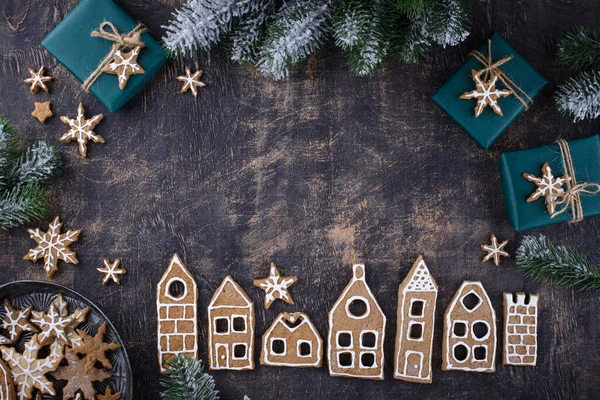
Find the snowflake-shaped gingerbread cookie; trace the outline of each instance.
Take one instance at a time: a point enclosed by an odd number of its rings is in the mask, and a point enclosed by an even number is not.
[[[105,141],[103,137],[95,133],[94,130],[95,126],[99,124],[103,118],[102,114],[95,115],[90,119],[86,119],[84,115],[85,110],[81,102],[78,107],[77,117],[74,119],[64,116],[60,117],[61,121],[69,126],[70,130],[62,136],[59,140],[64,143],[69,143],[74,140],[77,140],[79,151],[82,157],[86,157],[87,153],[87,142],[90,140],[97,143],[104,143]]]
[[[29,322],[29,318],[32,308],[31,306],[19,310],[12,307],[9,300],[5,298],[4,303],[4,316],[0,324],[3,329],[7,331],[9,336],[8,341],[2,339],[5,337],[0,337],[0,344],[15,344],[23,332],[38,332],[37,328]]]
[[[58,293],[57,297],[52,301],[61,317],[68,317],[73,320],[70,325],[65,330],[66,335],[72,347],[78,346],[82,343],[82,339],[76,331],[78,326],[86,321],[87,315],[90,309],[89,307],[82,309],[77,309],[71,314],[69,314],[68,307],[68,302],[63,297],[61,293]]]
[[[265,291],[265,296],[264,305],[267,310],[276,299],[280,299],[289,304],[294,304],[293,300],[287,289],[294,284],[297,280],[296,276],[281,277],[279,272],[275,264],[271,262],[269,278],[254,280],[253,284]]]
[[[497,101],[500,97],[506,97],[513,93],[509,90],[498,89],[495,87],[498,80],[498,75],[492,75],[491,79],[483,82],[477,71],[472,70],[472,77],[476,84],[476,89],[472,91],[463,93],[460,97],[460,99],[477,99],[477,104],[475,108],[475,117],[480,116],[486,106],[490,106],[496,114],[502,116],[503,114],[501,109]]]
[[[139,46],[134,48],[129,52],[125,52],[121,50],[116,51],[113,58],[113,61],[107,65],[102,70],[102,72],[118,75],[119,87],[122,91],[127,84],[130,76],[132,75],[145,73],[144,69],[137,63],[137,58],[139,54],[141,47]]]
[[[65,346],[71,344],[66,331],[69,326],[72,325],[74,318],[69,316],[65,317],[61,316],[55,303],[51,303],[49,310],[47,312],[33,311],[31,321],[40,327],[41,331],[38,335],[39,343],[44,346],[49,344],[56,340],[60,344]]]
[[[48,93],[48,88],[47,84],[53,80],[53,76],[44,76],[45,67],[41,66],[37,72],[32,68],[27,68],[30,74],[30,78],[25,79],[24,82],[30,86],[30,90],[32,94],[37,93],[41,88],[44,92]]]
[[[529,181],[535,183],[537,187],[535,191],[527,200],[527,202],[532,202],[537,200],[542,197],[545,197],[546,206],[548,213],[553,214],[555,210],[555,202],[557,198],[556,196],[564,193],[563,185],[570,181],[570,177],[566,176],[560,177],[554,177],[551,167],[546,162],[542,168],[542,176],[537,178],[534,174],[524,173],[523,177]]]
[[[203,72],[202,70],[198,70],[192,75],[189,67],[185,67],[186,75],[176,77],[176,79],[184,83],[181,89],[180,93],[188,92],[186,91],[190,90],[195,98],[198,93],[197,87],[205,87],[206,85],[204,82],[200,81],[201,75],[202,77]]]
[[[62,389],[63,399],[72,399],[76,398],[76,392],[81,391],[84,399],[92,399],[96,398],[96,392],[93,386],[93,382],[97,381],[101,382],[109,378],[111,375],[103,369],[92,367],[88,372],[84,372],[84,368],[85,360],[81,359],[75,354],[68,352],[64,355],[69,365],[62,366],[55,372],[50,374],[56,379],[68,381],[66,386]]]
[[[482,262],[487,262],[492,260],[496,266],[499,266],[501,257],[510,257],[510,254],[503,248],[508,244],[508,240],[505,240],[499,243],[495,235],[492,234],[491,239],[491,244],[485,244],[481,245],[482,250],[488,253],[483,258]]]
[[[44,375],[57,369],[62,358],[62,353],[57,358],[53,355],[43,358],[38,358],[38,353],[42,347],[38,341],[37,334],[31,340],[26,343],[22,354],[18,352],[15,348],[0,346],[0,350],[2,357],[10,367],[12,374],[13,380],[18,390],[17,394],[18,400],[32,399],[33,391],[36,387],[43,394],[55,396],[56,392],[52,383]]]
[[[44,258],[44,269],[50,279],[58,269],[57,265],[59,260],[63,260],[66,264],[79,264],[75,253],[68,247],[77,240],[81,230],[69,230],[65,233],[60,233],[62,224],[57,216],[50,225],[48,231],[44,233],[38,228],[34,229],[28,229],[31,238],[37,242],[38,246],[30,250],[23,260],[28,260],[35,261],[41,258]]]

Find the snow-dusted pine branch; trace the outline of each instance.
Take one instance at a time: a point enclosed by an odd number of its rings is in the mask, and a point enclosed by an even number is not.
[[[186,356],[180,355],[169,360],[167,367],[167,373],[161,377],[161,383],[165,389],[161,394],[161,398],[169,400],[215,400],[219,398],[215,389],[215,382],[213,377],[205,372],[201,361],[190,358]]]
[[[426,36],[434,42],[444,47],[457,45],[466,39],[470,33],[469,14],[468,5],[465,0],[439,0],[426,15],[426,26],[424,27]]]
[[[9,190],[0,191],[0,229],[5,230],[19,226],[41,218],[44,216],[49,202],[47,192],[37,183],[32,182],[25,185],[18,185]]]
[[[231,60],[243,64],[251,64],[257,62],[258,58],[258,48],[260,40],[263,38],[266,31],[266,23],[270,16],[274,15],[275,9],[275,4],[274,0],[261,0],[262,4],[260,10],[254,12],[247,15],[241,19],[239,25],[232,30],[228,40],[229,43],[228,48]]]
[[[586,119],[593,119],[600,116],[600,72],[595,71],[591,72],[583,72],[574,77],[570,78],[563,84],[559,86],[555,94],[555,101],[559,110],[562,114],[572,116],[574,122]]]
[[[40,182],[47,179],[56,173],[59,169],[61,165],[60,152],[48,143],[43,141],[35,143],[32,147],[27,149],[15,166],[14,174],[15,178],[19,184],[24,184],[30,182]]]
[[[263,75],[271,79],[280,80],[288,76],[290,68],[298,63],[322,46],[330,29],[330,18],[332,9],[330,0],[289,0],[276,15],[272,23],[268,28],[264,41],[260,48],[260,59],[257,63],[257,67]]]

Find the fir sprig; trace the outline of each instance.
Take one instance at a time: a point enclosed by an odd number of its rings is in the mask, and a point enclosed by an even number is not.
[[[525,272],[525,276],[539,280],[546,280],[553,284],[569,288],[576,287],[581,290],[588,289],[600,292],[600,272],[596,266],[589,262],[586,256],[574,249],[563,246],[554,246],[545,236],[541,235],[537,238],[533,236],[526,236],[516,253],[516,260],[518,269]]]
[[[6,120],[0,120],[0,229],[5,230],[34,221],[41,218],[45,215],[49,201],[48,193],[41,187],[40,183],[54,175],[60,170],[61,164],[60,154],[57,150],[46,142],[39,142],[24,151],[20,148],[17,129]]]
[[[564,115],[572,116],[574,122],[586,119],[593,119],[600,116],[600,72],[595,71],[589,72],[583,71],[576,76],[569,78],[564,84],[559,85],[554,97],[559,112]]]
[[[162,376],[160,380],[165,390],[161,394],[161,398],[169,400],[214,400],[219,398],[215,389],[215,385],[214,378],[204,371],[204,367],[201,361],[180,355],[171,359],[167,364],[167,373]]]
[[[396,7],[409,17],[413,17],[424,14],[430,9],[433,4],[435,4],[436,0],[395,0]]]
[[[573,30],[563,32],[559,38],[558,45],[558,52],[560,62],[572,69],[579,71],[585,70],[600,63],[600,35],[591,29],[580,26],[576,26]]]

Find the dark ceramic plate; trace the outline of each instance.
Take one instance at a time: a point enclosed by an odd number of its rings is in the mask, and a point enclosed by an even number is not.
[[[70,314],[76,309],[90,307],[86,322],[77,327],[91,334],[95,334],[102,323],[107,322],[105,341],[121,344],[121,348],[106,353],[113,367],[110,378],[102,382],[93,382],[97,393],[104,393],[107,385],[111,386],[113,393],[122,392],[121,400],[129,400],[133,399],[133,383],[131,367],[124,345],[114,326],[96,305],[80,294],[66,287],[54,283],[39,281],[17,281],[0,286],[0,304],[8,297],[13,307],[23,308],[32,305],[34,310],[47,311],[51,303],[60,291],[69,305],[68,309]],[[43,396],[43,400],[62,399],[62,388],[66,385],[66,381],[57,381],[47,375],[50,380],[54,382],[54,386],[57,392],[57,396]],[[19,341],[16,346],[19,351],[23,350],[24,343],[30,339],[33,334],[27,333]],[[4,309],[0,306],[0,319],[4,316]]]

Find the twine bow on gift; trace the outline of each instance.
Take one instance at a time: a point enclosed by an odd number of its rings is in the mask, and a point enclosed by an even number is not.
[[[575,172],[569,146],[567,141],[561,139],[557,142],[559,146],[561,154],[563,166],[565,171],[567,190],[562,193],[555,194],[548,201],[554,203],[555,208],[555,212],[551,214],[551,219],[565,212],[570,208],[572,214],[572,218],[571,222],[578,222],[583,220],[584,215],[580,195],[582,194],[595,195],[600,193],[600,185],[596,183],[590,183],[586,182],[578,183],[576,179]]]
[[[103,68],[111,62],[116,52],[125,48],[144,47],[145,45],[140,36],[148,29],[144,25],[140,23],[133,28],[132,30],[125,34],[121,34],[111,22],[106,21],[100,24],[99,30],[91,32],[91,37],[99,37],[114,42],[107,56],[99,63],[97,67],[82,84],[83,89],[87,91],[103,72]],[[108,26],[109,30],[106,29]]]
[[[504,84],[506,88],[510,90],[517,100],[527,109],[532,102],[533,104],[533,99],[521,88],[514,82],[503,72],[498,68],[512,59],[512,56],[508,56],[492,63],[491,39],[488,39],[488,57],[484,56],[481,52],[474,50],[468,54],[476,59],[486,67],[476,72],[476,76],[479,77],[483,74],[484,81],[489,80],[491,76],[497,76],[500,81]]]

